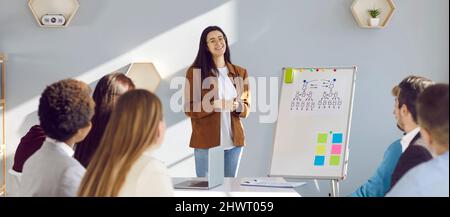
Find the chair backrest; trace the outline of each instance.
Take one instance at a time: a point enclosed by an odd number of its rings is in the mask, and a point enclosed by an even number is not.
[[[17,172],[12,169],[9,169],[8,172],[10,175],[11,179],[11,183],[8,183],[7,186],[7,196],[10,197],[19,196],[20,186],[22,173]]]

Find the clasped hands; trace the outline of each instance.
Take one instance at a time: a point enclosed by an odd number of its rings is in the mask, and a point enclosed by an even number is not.
[[[223,99],[219,100],[214,100],[213,104],[213,108],[216,110],[221,111],[229,111],[231,112],[236,111],[239,106],[239,104],[235,99],[231,100],[226,100]]]

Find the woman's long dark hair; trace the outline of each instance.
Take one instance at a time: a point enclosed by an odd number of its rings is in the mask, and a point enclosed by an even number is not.
[[[194,62],[191,67],[197,68],[201,69],[201,75],[202,80],[210,76],[212,72],[217,73],[218,73],[218,69],[213,60],[212,55],[208,49],[207,42],[207,34],[213,31],[220,31],[223,35],[225,40],[226,46],[226,50],[224,55],[225,61],[226,62],[231,63],[230,53],[230,49],[229,49],[227,36],[221,28],[217,26],[209,26],[202,32],[199,44],[199,47],[197,56]]]
[[[104,76],[100,79],[94,91],[93,96],[96,105],[95,108],[95,113],[92,119],[92,128],[91,130],[84,140],[77,144],[75,151],[74,156],[86,169],[97,148],[104,133],[105,128],[110,118],[111,113],[120,95],[132,89],[135,89],[135,86],[131,79],[121,73],[113,73]]]

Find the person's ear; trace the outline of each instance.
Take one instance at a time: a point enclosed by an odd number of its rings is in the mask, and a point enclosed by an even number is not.
[[[408,116],[409,112],[410,113],[406,104],[403,104],[400,108],[400,114],[403,116]]]
[[[88,126],[86,126],[82,128],[78,129],[77,133],[80,141],[84,140],[84,139],[88,134],[92,128],[92,123],[90,120],[87,125]]]
[[[400,108],[400,115],[404,117],[412,116],[411,112],[409,112],[408,107],[406,104],[403,104]]]
[[[158,127],[158,136],[157,134],[158,138],[157,140],[158,142],[156,143],[161,144],[162,144],[164,138],[165,130],[165,124],[164,120],[163,120],[159,122]]]

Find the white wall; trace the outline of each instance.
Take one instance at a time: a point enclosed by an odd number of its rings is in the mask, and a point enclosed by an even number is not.
[[[38,96],[46,85],[63,78],[74,77],[94,85],[99,78],[134,61],[153,61],[164,79],[157,92],[163,101],[168,129],[165,143],[159,153],[162,159],[171,166],[171,173],[176,176],[194,176],[193,152],[187,147],[191,130],[189,121],[182,112],[172,112],[169,108],[170,97],[177,91],[169,88],[171,79],[176,76],[183,76],[186,68],[194,60],[201,30],[208,25],[218,25],[223,27],[230,39],[232,58],[234,62],[247,68],[252,76],[279,76],[282,66],[342,66],[357,65],[359,69],[357,79],[350,146],[350,161],[347,179],[341,185],[341,193],[346,195],[367,179],[380,161],[386,147],[402,134],[396,129],[392,113],[394,100],[390,95],[390,88],[411,73],[428,77],[437,81],[448,83],[449,33],[449,0],[395,0],[397,9],[387,28],[379,30],[362,29],[358,27],[350,12],[351,0],[266,0],[226,0],[156,1],[136,0],[122,1],[100,0],[92,1],[80,0],[80,9],[67,29],[51,29],[38,27],[28,8],[27,1],[0,0],[0,51],[8,55],[6,77],[7,123],[7,145],[10,161],[20,137],[37,121],[36,113]],[[239,176],[265,176],[268,172],[275,124],[259,124],[260,112],[255,112],[244,122],[248,146],[244,152]],[[322,196],[328,192],[328,183],[319,182]]]

